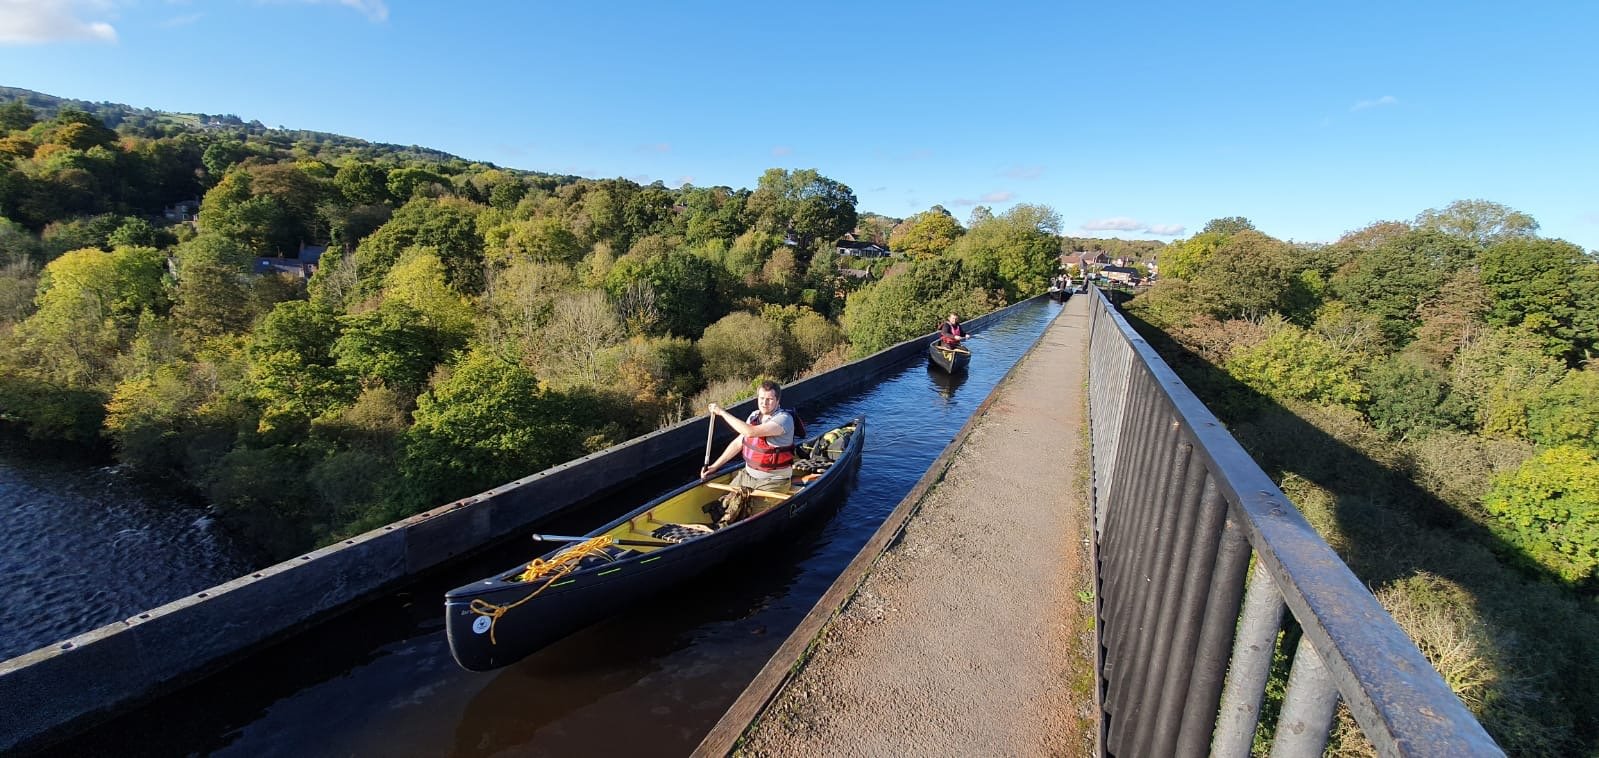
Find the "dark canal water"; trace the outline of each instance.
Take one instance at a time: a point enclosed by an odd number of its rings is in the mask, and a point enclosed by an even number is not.
[[[525,542],[461,563],[289,640],[196,685],[118,718],[59,748],[66,754],[208,754],[242,756],[368,755],[464,756],[683,755],[692,750],[1019,357],[1034,344],[1062,306],[1046,301],[1031,303],[971,339],[974,357],[966,374],[950,377],[918,358],[872,387],[824,407],[799,409],[813,429],[865,414],[869,434],[857,478],[835,512],[773,546],[738,559],[673,591],[629,607],[511,666],[485,674],[460,670],[449,654],[443,628],[442,592],[527,560],[535,551]],[[696,475],[701,451],[691,451],[678,471],[540,531],[578,532],[601,524]]]
[[[28,460],[0,453],[0,661],[128,617],[236,577],[251,569],[245,557],[201,510],[144,488],[115,468],[88,468],[81,463]]]

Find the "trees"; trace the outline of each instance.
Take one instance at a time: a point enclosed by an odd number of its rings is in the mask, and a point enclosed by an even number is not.
[[[438,197],[449,194],[452,185],[449,179],[437,172],[425,168],[410,166],[389,171],[387,178],[388,193],[402,202],[408,201],[421,197]]]
[[[1530,216],[1498,203],[1476,199],[1455,201],[1443,209],[1429,209],[1417,215],[1415,222],[1418,227],[1436,230],[1472,241],[1480,247],[1513,238],[1531,238],[1539,227],[1538,223]]]
[[[622,299],[631,285],[636,282],[647,283],[654,294],[654,308],[661,318],[653,333],[698,337],[706,327],[728,311],[725,272],[709,261],[684,250],[673,251],[641,261],[631,255],[618,261],[606,277],[605,288],[613,299]]]
[[[1254,224],[1246,218],[1239,216],[1218,218],[1208,221],[1200,234],[1214,234],[1225,237],[1246,231],[1256,231]]]
[[[317,209],[329,190],[324,182],[291,165],[272,164],[257,166],[247,166],[231,171],[204,196],[199,216],[200,225],[209,232],[224,235],[245,244],[256,255],[290,255],[296,253],[300,244],[325,239],[328,232]]]
[[[287,301],[278,304],[261,321],[252,334],[247,350],[250,362],[246,378],[246,391],[261,408],[261,423],[266,430],[285,425],[300,428],[332,408],[346,403],[354,396],[356,387],[344,369],[336,367],[332,347],[340,332],[336,315],[326,309],[306,301]]]
[[[697,344],[704,363],[704,376],[711,382],[729,379],[749,380],[762,377],[787,378],[791,364],[790,355],[796,351],[792,338],[780,324],[745,311],[739,311],[727,315],[708,327]]]
[[[362,294],[369,296],[377,292],[389,270],[405,250],[413,246],[429,247],[443,264],[447,283],[463,295],[474,295],[482,290],[484,240],[478,231],[476,221],[482,207],[464,200],[420,198],[410,202],[395,212],[393,218],[358,244],[353,257]]]
[[[602,292],[587,291],[563,295],[556,300],[548,325],[542,330],[535,349],[539,357],[540,369],[546,373],[552,384],[559,387],[596,386],[602,382],[600,359],[603,352],[626,339],[626,329]]]
[[[557,263],[574,264],[583,257],[585,249],[580,241],[559,218],[549,216],[530,220],[513,221],[490,230],[486,235],[486,259],[498,265],[504,265],[511,260],[520,259],[543,263]]]
[[[1492,304],[1485,318],[1491,325],[1518,327],[1539,338],[1549,353],[1573,363],[1599,343],[1599,334],[1587,326],[1599,304],[1595,290],[1583,288],[1599,264],[1587,258],[1581,248],[1560,240],[1509,238],[1494,244],[1481,256],[1480,273],[1483,284],[1492,295]]]
[[[32,108],[20,100],[13,100],[0,106],[0,132],[24,130],[36,123],[37,117]]]
[[[889,249],[916,257],[929,257],[943,254],[965,231],[949,212],[941,207],[936,206],[925,212],[914,215],[895,227],[889,239]]]
[[[752,227],[773,233],[792,233],[800,251],[809,251],[815,240],[831,241],[854,229],[857,222],[856,197],[848,186],[818,174],[813,168],[791,172],[774,167],[764,173],[746,205],[746,211],[753,219]]]
[[[338,169],[333,178],[333,185],[347,202],[354,205],[378,205],[388,203],[392,201],[388,186],[389,172],[385,167],[368,162],[358,161],[350,161]]]
[[[1266,396],[1282,399],[1306,400],[1320,403],[1354,405],[1368,398],[1367,389],[1357,377],[1357,367],[1344,361],[1318,336],[1278,319],[1267,324],[1267,338],[1262,342],[1237,352],[1227,360],[1226,367],[1229,374]]]
[[[1528,402],[1527,413],[1529,437],[1541,446],[1575,445],[1587,448],[1591,452],[1599,453],[1599,366],[1591,365],[1584,370],[1570,371],[1551,387]]]
[[[447,359],[465,341],[458,335],[451,335],[425,323],[422,313],[412,306],[397,300],[386,301],[376,310],[339,317],[340,334],[329,352],[336,359],[339,370],[369,384],[379,382],[406,396],[413,396],[424,387],[435,366]]]
[[[968,274],[981,276],[991,273],[1010,301],[1041,293],[1046,289],[1048,280],[1057,271],[1059,250],[1058,230],[1059,219],[1052,209],[1039,205],[1018,204],[995,219],[971,230],[950,247],[948,255],[965,260]]]
[[[1001,303],[1000,298],[981,287],[960,260],[931,259],[912,262],[904,268],[848,296],[843,317],[843,326],[856,356],[871,354],[906,339],[932,332],[945,317],[952,312],[965,316],[984,313]]]
[[[407,496],[417,507],[429,507],[522,477],[584,453],[587,434],[583,422],[596,418],[595,406],[581,397],[543,390],[531,371],[475,351],[463,357],[442,380],[418,399],[414,425],[405,433],[401,470],[406,482]]]
[[[1224,240],[1224,236],[1214,232],[1203,232],[1186,240],[1182,240],[1172,243],[1161,257],[1161,273],[1167,278],[1192,280],[1214,254]]]
[[[1496,517],[1499,530],[1530,559],[1568,582],[1591,584],[1599,565],[1599,460],[1593,452],[1572,446],[1558,446],[1540,452],[1513,473],[1498,478],[1484,501],[1488,511]]]
[[[1379,317],[1386,336],[1394,346],[1401,346],[1412,340],[1418,307],[1439,289],[1439,284],[1476,259],[1476,249],[1464,239],[1432,229],[1418,229],[1383,243],[1368,253],[1356,257],[1343,267],[1330,282],[1332,291],[1340,298]]]
[[[1458,352],[1450,368],[1452,390],[1474,417],[1479,434],[1486,437],[1511,437],[1528,438],[1527,411],[1529,403],[1559,382],[1566,372],[1565,366],[1516,330],[1502,328],[1485,331]]]

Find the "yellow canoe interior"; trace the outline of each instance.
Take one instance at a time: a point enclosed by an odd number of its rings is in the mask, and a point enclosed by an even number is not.
[[[654,530],[670,524],[692,524],[713,527],[715,522],[704,507],[726,494],[726,490],[714,488],[712,484],[727,486],[738,470],[736,468],[666,500],[595,537],[608,536],[618,543],[624,541],[663,542],[659,545],[613,544],[610,549],[629,551],[647,554],[673,545],[662,541],[653,535]],[[847,443],[847,435],[854,431],[854,424],[847,424],[832,431],[843,431],[844,435],[821,435],[817,440],[828,439],[839,453]],[[823,475],[819,472],[794,476],[789,494],[797,494],[808,484]],[[801,457],[809,456],[807,444],[802,444],[796,454]],[[519,571],[505,578],[512,579]]]

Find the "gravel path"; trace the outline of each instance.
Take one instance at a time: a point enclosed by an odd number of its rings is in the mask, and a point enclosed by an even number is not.
[[[805,666],[775,699],[738,752],[753,756],[860,756],[1089,755],[1093,750],[1092,639],[1087,522],[1084,382],[1086,378],[1087,298],[1075,298],[1005,385],[954,457],[942,481],[930,491],[900,539],[877,560],[856,596],[825,630]]]

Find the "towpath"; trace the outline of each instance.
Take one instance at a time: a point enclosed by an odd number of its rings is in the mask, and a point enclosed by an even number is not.
[[[927,493],[899,539],[874,562],[856,594],[824,630],[802,668],[768,706],[736,752],[753,756],[871,756],[1090,755],[1093,751],[1094,719],[1085,404],[1088,297],[1073,298],[973,425],[940,482]]]

